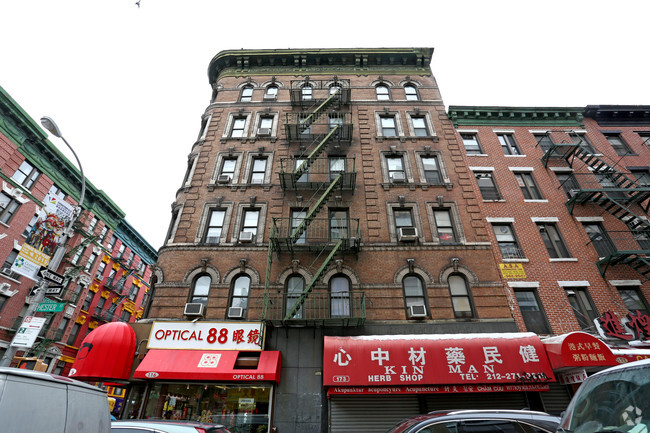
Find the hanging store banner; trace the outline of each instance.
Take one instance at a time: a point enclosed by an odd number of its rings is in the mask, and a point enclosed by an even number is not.
[[[264,325],[260,322],[202,322],[154,322],[147,345],[148,349],[184,349],[207,350],[244,350],[257,351],[262,350],[264,341]]]
[[[25,243],[37,250],[48,256],[53,255],[64,230],[65,226],[72,218],[74,207],[55,195],[48,193],[44,199],[44,206],[39,213],[37,219],[29,233]]]
[[[542,343],[535,333],[501,333],[497,334],[397,335],[347,337],[324,337],[323,383],[327,386],[366,386],[488,384],[543,384],[555,380]]]
[[[44,255],[27,244],[23,244],[19,253],[13,263],[11,269],[11,271],[19,274],[35,281],[39,281],[38,273],[40,270],[43,262],[49,262],[49,256]]]

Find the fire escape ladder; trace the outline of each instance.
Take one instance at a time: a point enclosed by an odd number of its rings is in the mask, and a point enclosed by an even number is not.
[[[270,239],[268,247],[266,271],[265,282],[264,295],[262,315],[262,321],[266,320],[267,316],[270,299],[270,288],[271,270],[273,258],[273,252],[275,248],[274,243],[276,229],[276,225],[274,220],[271,230]]]
[[[121,305],[125,298],[127,297],[128,293],[124,290],[124,286],[129,275],[131,275],[133,271],[132,269],[128,269],[130,270],[124,274],[120,279],[116,285],[115,290],[118,294],[118,295],[114,300],[111,306],[107,309],[105,313],[105,317],[112,317],[118,306]]]
[[[294,186],[298,179],[302,176],[309,171],[309,169],[314,162],[323,152],[327,148],[327,144],[331,138],[335,136],[339,127],[338,125],[333,127],[330,132],[326,135],[317,147],[310,153],[299,167],[297,167],[293,174],[293,178]]]
[[[290,310],[289,310],[284,318],[284,321],[291,320],[300,309],[315,286],[327,269],[335,256],[344,243],[344,239],[339,239],[337,243],[317,271],[309,285],[305,288]]]
[[[289,238],[291,243],[295,244],[300,238],[327,202],[340,183],[342,178],[340,173],[331,183],[321,197],[317,201],[299,225],[294,229]]]
[[[331,94],[306,117],[300,120],[298,127],[298,132],[301,133],[308,129],[314,122],[317,119],[332,106],[335,102],[340,100],[341,91],[342,90],[338,89]]]

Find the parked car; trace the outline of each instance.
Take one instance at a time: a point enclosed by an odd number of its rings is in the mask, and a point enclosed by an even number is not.
[[[230,431],[220,424],[208,424],[190,421],[175,420],[143,419],[141,420],[135,420],[113,421],[111,424],[111,433],[230,433]]]
[[[492,432],[507,433],[552,433],[556,431],[560,418],[543,412],[523,410],[453,410],[451,411],[437,411],[424,415],[414,416],[403,420],[393,427],[386,433],[488,433]]]
[[[70,378],[46,373],[7,367],[0,367],[0,432],[46,432],[69,433],[109,433],[110,427],[109,402],[105,391],[85,383]]]
[[[617,366],[594,374],[584,381],[572,399],[561,420],[559,432],[584,433],[591,433],[604,431],[634,433],[646,433],[650,431],[650,358]]]

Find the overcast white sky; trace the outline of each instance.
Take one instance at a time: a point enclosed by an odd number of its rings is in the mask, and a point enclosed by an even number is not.
[[[434,47],[432,70],[439,84],[446,105],[579,106],[590,104],[650,104],[650,65],[648,23],[650,0],[603,1],[599,0],[494,1],[445,0],[313,2],[303,1],[141,0],[139,8],[133,0],[2,0],[0,4],[0,85],[36,120],[45,115],[53,118],[77,153],[88,178],[98,188],[104,190],[125,213],[127,221],[156,249],[162,246],[176,192],[183,179],[187,157],[199,132],[200,120],[211,95],[206,71],[212,57],[224,49],[388,47]],[[74,162],[59,138],[50,138]]]

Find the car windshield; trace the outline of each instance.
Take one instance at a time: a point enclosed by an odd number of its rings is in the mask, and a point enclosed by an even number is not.
[[[582,385],[572,400],[563,418],[561,425],[563,431],[576,433],[613,432],[647,433],[650,428],[650,370],[647,363],[637,368],[629,368],[617,369],[610,372],[593,376]]]

